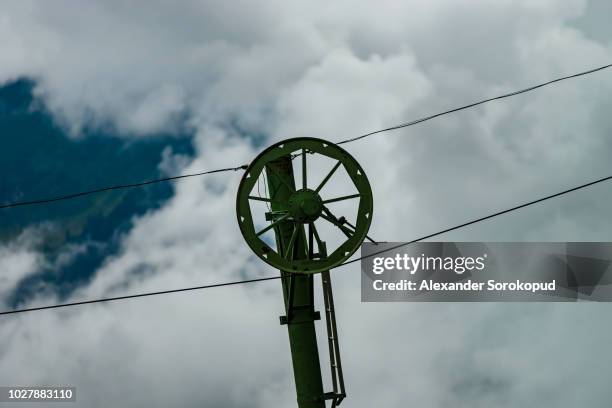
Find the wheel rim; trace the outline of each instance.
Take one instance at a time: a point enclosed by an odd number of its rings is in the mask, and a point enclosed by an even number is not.
[[[354,253],[365,239],[371,223],[373,202],[371,188],[365,173],[359,164],[348,152],[336,145],[321,139],[311,138],[295,138],[279,142],[266,149],[255,158],[245,172],[239,186],[236,203],[238,223],[243,236],[250,247],[261,259],[275,268],[290,272],[303,273],[316,273],[328,270],[342,263]],[[287,155],[295,159],[301,155],[301,178],[295,182],[295,186],[285,185],[292,193],[288,200],[278,202],[274,197],[274,191],[264,197],[254,195],[256,185],[264,173],[267,165]],[[342,166],[356,190],[356,194],[341,196],[322,197],[321,191],[337,173]],[[270,242],[266,242],[262,236],[269,231],[273,231],[281,222],[293,224],[293,234],[284,254],[279,253]],[[316,186],[310,185],[307,156],[318,154],[336,162],[326,175]],[[345,238],[332,252],[326,253],[325,237],[320,236],[316,226],[319,221],[327,223],[341,231]],[[355,220],[349,220],[342,216],[337,215],[329,208],[329,204],[346,200],[359,200]],[[255,201],[270,203],[281,210],[266,212],[266,218],[271,222],[264,226],[255,226],[252,204]],[[292,244],[298,234],[304,234],[308,231],[308,246],[306,259],[294,259]]]

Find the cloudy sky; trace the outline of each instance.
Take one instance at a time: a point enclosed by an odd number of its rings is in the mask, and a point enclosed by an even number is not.
[[[242,1],[3,1],[0,10],[0,135],[2,139],[0,201],[35,198],[164,175],[175,175],[248,163],[264,146],[287,137],[312,136],[335,141],[612,62],[611,5],[604,0],[452,0],[352,2]],[[0,317],[0,385],[76,385],[79,407],[294,407],[295,397],[286,329],[277,324],[283,307],[279,281]],[[333,270],[336,304],[349,407],[609,407],[612,402],[609,309],[606,304],[361,304],[358,264]],[[381,241],[406,241],[525,201],[611,174],[612,133],[612,71],[605,71],[345,146],[368,173],[375,195],[371,235]],[[273,275],[277,272],[257,259],[244,242],[235,221],[234,200],[241,173],[232,172],[192,179],[138,193],[122,193],[51,206],[0,210],[0,303],[2,310]],[[443,236],[443,240],[506,241],[611,241],[612,220],[609,216],[610,186],[603,185]]]

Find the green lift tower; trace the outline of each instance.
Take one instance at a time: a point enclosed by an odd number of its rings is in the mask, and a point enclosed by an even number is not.
[[[280,323],[288,328],[297,398],[298,408],[325,408],[327,399],[333,407],[339,405],[346,396],[341,363],[331,281],[329,270],[347,260],[359,247],[367,235],[372,217],[373,200],[370,185],[362,168],[352,156],[339,146],[324,140],[312,138],[295,138],[276,143],[259,154],[248,167],[241,181],[237,196],[237,212],[239,227],[248,245],[263,261],[280,270],[286,315],[280,317]],[[324,392],[315,328],[315,321],[320,319],[320,313],[314,309],[314,274],[321,274],[331,370],[332,391]],[[343,191],[350,187],[351,192],[340,196],[329,196],[332,189],[332,177],[340,177],[344,175]],[[350,214],[335,214],[330,207],[337,204],[351,204]],[[324,232],[331,234],[332,242],[325,241]],[[262,197],[261,180],[266,188]],[[322,168],[326,164],[330,170]]]

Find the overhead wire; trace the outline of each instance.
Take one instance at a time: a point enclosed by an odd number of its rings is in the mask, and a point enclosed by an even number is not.
[[[377,134],[411,126],[434,119],[441,116],[467,109],[496,100],[507,98],[531,91],[562,81],[594,73],[612,67],[612,64],[602,66],[575,74],[562,77],[542,83],[520,90],[498,96],[485,99],[459,107],[448,110],[408,122],[383,129],[370,132],[362,135],[337,142],[338,145],[354,142]]]
[[[118,185],[100,188],[92,190],[55,197],[50,198],[27,201],[16,202],[0,205],[0,209],[18,207],[39,204],[49,203],[58,201],[67,200],[88,195],[109,191],[116,190],[139,187],[162,182],[172,181],[192,177],[196,177],[210,174],[233,171],[237,171],[242,169],[246,169],[249,165],[243,165],[235,167],[225,168],[207,171],[182,175],[163,178],[128,184]]]
[[[354,142],[377,134],[411,126],[445,115],[455,112],[467,109],[492,101],[510,97],[524,93],[562,81],[590,74],[612,67],[612,63],[575,74],[562,77],[536,85],[521,90],[490,98],[435,114],[398,125],[367,133],[362,135],[337,142],[338,145]],[[225,168],[202,172],[163,178],[141,182],[100,188],[87,191],[49,198],[0,204],[0,210],[5,209],[26,206],[43,204],[72,199],[88,195],[114,190],[140,187],[156,183],[173,181],[185,178],[223,172],[243,170],[247,169],[249,165],[241,165],[241,166]]]
[[[13,310],[0,312],[0,316],[19,313],[36,311],[60,308],[89,304],[107,302],[134,298],[138,298],[166,294],[190,291],[208,289],[212,288],[265,281],[270,280],[279,279],[281,276],[268,277],[245,280],[235,281],[191,287],[152,292],[121,296],[96,299],[81,301],[60,304]]]
[[[402,243],[361,257],[347,261],[339,265],[338,267],[346,265],[387,252],[421,241],[475,224],[510,212],[557,197],[604,182],[612,179],[612,176],[607,176],[569,189],[534,200],[506,209],[481,217],[450,227],[440,231],[417,238],[411,241]]]
[[[608,176],[593,181],[533,200],[481,217],[423,236],[408,242],[403,243],[357,258],[350,260],[339,265],[337,267],[343,266],[409,245],[420,241],[438,236],[448,232],[456,230],[508,213],[588,187],[611,180],[612,176]],[[267,277],[213,284],[168,290],[105,298],[89,300],[68,303],[36,307],[4,311],[0,312],[0,316],[28,312],[60,308],[89,304],[106,302],[159,295],[166,294],[199,290],[250,283],[274,280],[283,278],[280,276]]]

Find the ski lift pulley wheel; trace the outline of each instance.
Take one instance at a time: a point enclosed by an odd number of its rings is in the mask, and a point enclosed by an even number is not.
[[[272,145],[259,154],[247,168],[239,185],[236,203],[238,222],[242,235],[250,247],[263,261],[280,270],[297,273],[317,273],[328,270],[344,262],[357,250],[366,237],[372,219],[373,201],[371,187],[363,169],[351,155],[339,146],[321,139],[304,137],[285,140]],[[253,195],[254,186],[268,165],[269,171],[278,172],[272,163],[283,157],[290,157],[291,166],[302,165],[302,180],[297,180],[293,183],[282,182],[282,188],[290,189],[283,200],[276,197],[271,185],[269,198]],[[357,191],[356,194],[340,197],[321,197],[320,192],[342,165]],[[317,154],[325,156],[335,161],[334,165],[318,185],[309,185],[308,158]],[[280,254],[262,239],[263,234],[276,226],[289,223],[293,232],[286,249],[285,247]],[[328,254],[324,248],[325,237],[321,237],[314,222],[319,220],[327,222],[340,230],[345,240],[332,252]],[[359,200],[356,220],[348,220],[342,216],[336,216],[328,207],[328,203],[351,199]],[[255,225],[250,203],[253,199],[266,202],[275,209],[266,215],[271,224],[263,227]],[[306,255],[295,257],[294,245],[298,235],[303,235],[313,248],[309,248]],[[276,173],[275,176],[282,178],[280,174]],[[314,245],[320,250],[315,252]],[[300,156],[302,160],[294,160]]]

